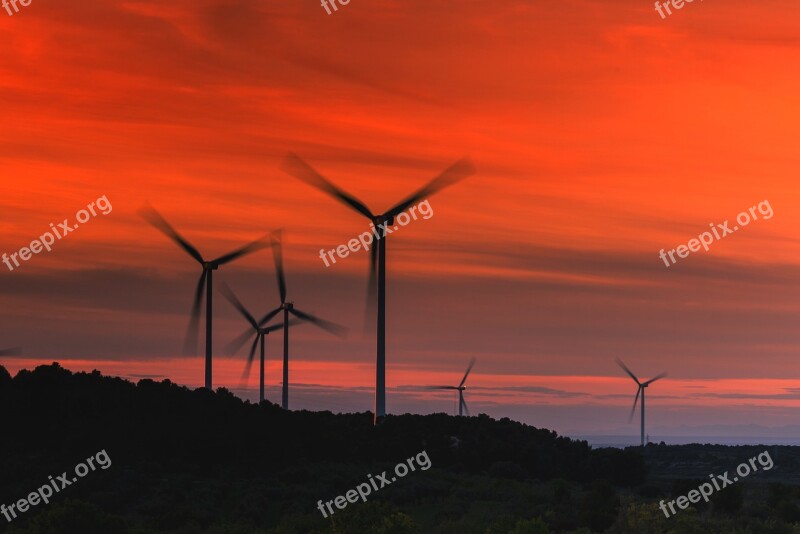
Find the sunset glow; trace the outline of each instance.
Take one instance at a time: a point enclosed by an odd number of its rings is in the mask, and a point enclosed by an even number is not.
[[[201,387],[204,360],[180,355],[200,267],[136,213],[145,203],[155,206],[204,256],[215,257],[282,227],[289,301],[349,329],[343,340],[308,325],[292,330],[293,408],[371,411],[375,379],[374,318],[364,330],[368,255],[360,251],[326,268],[318,256],[369,229],[365,219],[280,169],[290,150],[376,212],[390,208],[463,156],[470,156],[478,173],[429,198],[434,216],[413,222],[387,239],[387,411],[453,412],[453,395],[424,388],[458,384],[470,358],[478,358],[465,395],[471,410],[573,433],[637,432],[627,421],[636,386],[613,362],[619,356],[644,379],[668,371],[647,393],[652,427],[796,424],[800,395],[797,348],[800,337],[800,227],[798,164],[800,71],[799,6],[791,1],[697,3],[662,20],[648,2],[485,2],[357,1],[329,17],[317,2],[123,1],[35,2],[12,17],[0,12],[0,34],[7,50],[0,58],[1,253],[12,254],[105,194],[112,207],[12,270],[0,264],[2,298],[0,347],[22,347],[22,355],[0,361],[10,372],[56,361],[69,368],[138,379],[150,377]],[[272,258],[268,248],[220,269],[213,280],[229,284],[256,316],[279,305]],[[248,326],[215,291],[214,384],[254,401],[258,372],[241,387],[246,348],[231,356],[224,346]],[[760,219],[667,267],[658,252],[669,251],[768,199],[775,216]],[[278,401],[282,341],[280,332],[267,337],[267,398]]]

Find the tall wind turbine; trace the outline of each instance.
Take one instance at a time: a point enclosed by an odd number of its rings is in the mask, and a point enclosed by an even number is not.
[[[635,381],[638,386],[636,395],[629,418],[629,422],[631,421],[634,415],[637,402],[640,394],[641,394],[641,446],[645,447],[645,390],[650,384],[663,377],[667,376],[666,372],[661,373],[655,377],[645,382],[641,382],[620,359],[616,359],[616,363]]]
[[[325,178],[297,155],[290,152],[283,164],[283,169],[289,174],[335,198],[371,221],[375,227],[389,228],[394,222],[395,217],[414,204],[446,187],[474,174],[475,168],[468,158],[461,159],[414,193],[382,214],[375,214],[362,202],[342,190]],[[376,285],[378,302],[377,319],[376,394],[375,398],[374,421],[376,425],[385,417],[385,310],[386,244],[386,236],[397,227],[390,229],[373,244],[371,251],[370,271],[368,287],[368,309],[374,300]]]
[[[457,386],[439,386],[434,389],[456,390],[458,391],[459,399],[459,411],[458,415],[462,416],[465,411],[469,417],[470,413],[464,398],[463,393],[466,388],[465,383],[468,376],[476,361],[474,357],[470,362],[460,384]]]
[[[212,283],[213,272],[221,266],[250,253],[269,246],[264,237],[234,251],[210,261],[206,261],[196,248],[174,230],[172,226],[154,209],[148,206],[139,211],[142,217],[172,240],[201,265],[202,271],[195,294],[187,336],[184,346],[184,353],[194,353],[196,348],[196,342],[201,304],[204,290],[206,295],[206,327],[205,388],[211,390],[212,386]]]
[[[286,302],[287,291],[282,256],[282,233],[280,230],[271,233],[271,243],[280,297],[280,306],[265,315],[258,324],[265,324],[282,310],[283,312],[284,336],[283,359],[282,407],[288,410],[289,378],[289,327],[296,321],[290,321],[290,314],[300,320],[309,322],[324,330],[339,336],[343,336],[346,330],[338,324],[324,320],[295,308],[293,302]]]
[[[249,373],[257,346],[260,341],[260,376],[259,401],[264,402],[265,345],[265,336],[272,332],[283,328],[283,323],[267,326],[263,326],[267,321],[261,323],[257,323],[254,317],[243,305],[227,285],[223,284],[220,289],[223,294],[229,301],[240,313],[251,326],[255,333],[255,337],[252,344],[243,376],[249,377]],[[252,334],[252,330],[248,330],[229,344],[229,348],[232,352],[236,352],[246,342],[248,337]]]

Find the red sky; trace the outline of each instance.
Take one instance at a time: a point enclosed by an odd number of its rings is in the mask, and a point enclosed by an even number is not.
[[[402,228],[388,241],[388,411],[452,411],[452,398],[414,390],[421,385],[457,383],[470,357],[478,358],[468,395],[472,409],[573,433],[624,429],[635,387],[612,362],[618,356],[646,378],[666,369],[671,376],[650,389],[648,418],[654,425],[795,424],[800,385],[796,356],[800,262],[797,179],[800,77],[800,8],[795,1],[696,1],[662,21],[649,1],[457,2],[353,0],[331,16],[314,1],[51,2],[36,0],[12,17],[0,9],[0,78],[1,252],[12,253],[105,194],[114,210],[92,220],[12,272],[0,263],[0,345],[23,347],[23,358],[4,360],[11,370],[59,359],[65,366],[127,376],[156,375],[194,386],[202,383],[202,361],[179,356],[198,269],[192,260],[135,214],[149,201],[208,257],[218,256],[272,229],[285,228],[289,296],[299,307],[349,326],[345,341],[304,326],[293,331],[292,372],[297,407],[369,410],[374,376],[374,340],[362,334],[367,266],[363,251],[326,268],[317,255],[367,230],[364,219],[280,170],[281,159],[291,149],[376,211],[387,209],[461,156],[470,155],[479,173],[429,199],[435,215]],[[270,254],[263,250],[219,273],[257,315],[274,307],[278,300]],[[766,200],[775,212],[667,268],[657,255]],[[216,298],[216,384],[237,388],[244,354],[225,356],[222,348],[244,326],[225,301]],[[279,335],[269,339],[268,396],[277,400]]]

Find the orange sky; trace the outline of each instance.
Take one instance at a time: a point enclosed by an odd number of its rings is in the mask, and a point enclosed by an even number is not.
[[[418,386],[458,381],[470,357],[478,358],[472,381],[472,409],[572,432],[624,428],[634,390],[612,361],[617,355],[645,377],[667,368],[671,376],[652,388],[648,416],[655,426],[759,423],[774,426],[794,424],[800,380],[796,358],[799,289],[797,142],[800,126],[800,5],[787,1],[696,1],[662,21],[649,1],[455,2],[354,0],[331,16],[315,1],[120,1],[34,2],[11,17],[0,9],[0,115],[2,179],[0,251],[11,254],[104,194],[114,211],[96,218],[12,272],[0,264],[0,345],[23,347],[24,359],[4,362],[12,369],[54,360],[125,376],[157,375],[195,386],[202,382],[202,363],[179,355],[198,269],[188,257],[135,214],[148,201],[208,257],[220,255],[275,228],[284,228],[289,296],[300,307],[344,324],[352,330],[344,341],[303,326],[292,337],[292,380],[298,382],[298,406],[369,410],[374,379],[374,339],[361,334],[368,258],[362,251],[325,269],[318,249],[336,247],[368,228],[359,216],[280,170],[280,160],[291,149],[377,212],[391,206],[463,155],[472,156],[477,175],[430,198],[435,215],[404,227],[388,241],[388,411],[452,410],[452,399],[412,390]],[[221,270],[216,281],[227,281],[256,315],[278,305],[271,258],[265,250]],[[666,269],[658,255],[767,199],[775,216],[757,221]],[[223,356],[223,347],[243,326],[228,304],[218,297],[215,306],[216,385],[237,386],[243,355]],[[279,336],[270,338],[270,385],[278,384]]]

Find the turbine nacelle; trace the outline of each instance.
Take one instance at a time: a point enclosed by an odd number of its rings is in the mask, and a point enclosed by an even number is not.
[[[394,215],[388,215],[390,216],[382,215],[378,215],[373,218],[372,222],[377,226],[385,224],[388,225],[392,225],[394,222]]]

